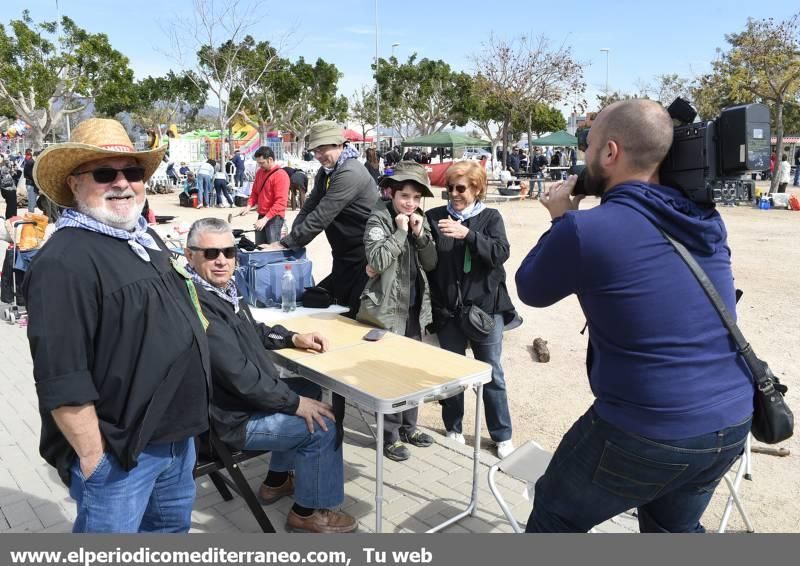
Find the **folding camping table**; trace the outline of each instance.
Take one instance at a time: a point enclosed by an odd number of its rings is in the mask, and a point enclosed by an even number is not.
[[[288,349],[270,351],[278,365],[342,396],[361,409],[376,414],[377,429],[376,458],[376,532],[381,532],[383,492],[383,453],[379,446],[383,435],[383,415],[397,413],[424,403],[450,397],[472,387],[477,388],[472,492],[470,502],[462,512],[427,531],[436,532],[475,512],[477,507],[483,384],[491,381],[491,368],[488,364],[395,334],[388,333],[379,341],[369,343],[362,338],[372,328],[335,314],[319,314],[285,320],[280,323],[290,330],[298,332],[318,331],[330,340],[329,350],[322,354],[304,350]],[[258,320],[260,313],[253,314]]]

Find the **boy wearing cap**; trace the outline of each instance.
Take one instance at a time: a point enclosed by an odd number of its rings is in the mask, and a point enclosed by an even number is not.
[[[208,429],[206,382],[210,365],[203,318],[197,315],[197,296],[192,282],[173,268],[165,246],[140,215],[145,201],[144,184],[160,164],[164,149],[136,152],[123,126],[116,120],[88,119],[73,130],[70,142],[49,146],[36,161],[34,175],[37,185],[54,203],[67,208],[56,225],[56,231],[33,260],[23,285],[29,316],[28,334],[42,422],[40,453],[56,469],[78,505],[73,532],[188,532],[195,489],[192,473],[195,459],[193,437]]]
[[[313,190],[307,198],[292,226],[290,233],[277,242],[270,245],[265,249],[299,248],[305,246],[324,230],[332,249],[332,273],[319,284],[328,289],[340,305],[349,307],[351,311],[349,316],[353,317],[358,310],[360,293],[367,281],[365,270],[366,264],[363,239],[367,219],[378,197],[374,180],[361,162],[357,151],[346,144],[343,129],[332,121],[321,121],[310,128],[308,147],[313,151],[321,166],[315,178]]]
[[[428,222],[419,206],[422,197],[433,197],[425,167],[412,161],[401,161],[395,166],[392,176],[383,177],[379,185],[389,188],[391,200],[378,203],[367,221],[364,242],[368,264],[377,275],[369,279],[361,295],[357,320],[412,338],[420,339],[422,330],[432,323],[432,315],[429,284],[425,272],[433,270],[437,263],[437,254]],[[420,447],[427,447],[433,443],[433,439],[416,428],[418,407],[401,412],[384,416],[384,456],[396,461],[407,460],[411,455],[405,443]]]

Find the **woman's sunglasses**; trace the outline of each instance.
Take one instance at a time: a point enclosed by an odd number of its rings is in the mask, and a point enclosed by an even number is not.
[[[236,247],[234,246],[223,248],[205,248],[191,247],[188,248],[197,252],[203,252],[203,255],[206,260],[212,261],[217,259],[221,252],[225,258],[230,259],[234,258],[236,254]]]
[[[451,191],[456,190],[459,194],[463,194],[467,189],[468,187],[464,185],[449,185],[449,183],[446,187],[448,192],[453,192]]]
[[[112,182],[116,179],[119,172],[122,172],[125,178],[129,182],[139,182],[143,180],[145,175],[145,168],[136,166],[119,169],[108,167],[102,167],[92,170],[73,173],[75,176],[87,174],[91,173],[95,182],[102,184],[108,184]]]

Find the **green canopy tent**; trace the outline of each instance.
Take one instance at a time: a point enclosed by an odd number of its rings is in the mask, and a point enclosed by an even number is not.
[[[438,132],[433,134],[404,140],[401,144],[404,147],[442,147],[454,149],[469,147],[482,147],[491,146],[491,142],[477,138],[474,138],[458,132]]]
[[[536,146],[557,146],[561,147],[568,146],[577,146],[577,138],[562,130],[531,141],[529,145]]]

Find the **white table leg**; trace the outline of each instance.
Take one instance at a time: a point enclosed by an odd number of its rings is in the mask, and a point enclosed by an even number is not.
[[[383,491],[383,449],[384,421],[383,414],[377,411],[376,416],[376,443],[375,447],[376,453],[376,492],[375,501],[376,523],[375,533],[382,533],[382,513]]]
[[[480,460],[480,437],[482,417],[482,396],[483,384],[479,384],[476,393],[476,410],[474,436],[473,465],[473,478],[471,499],[465,510],[426,531],[428,533],[435,533],[449,526],[470,515],[474,515],[477,510],[479,470]]]

